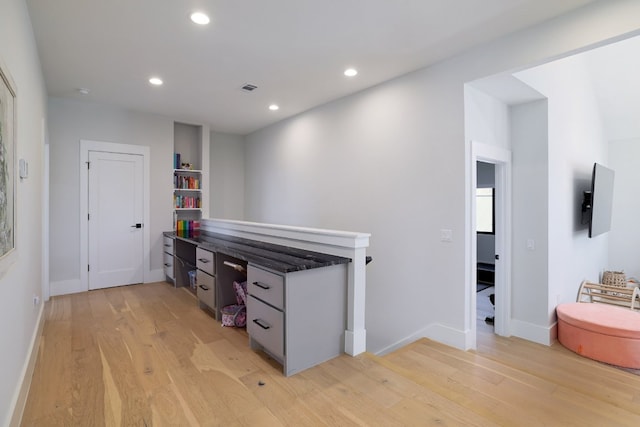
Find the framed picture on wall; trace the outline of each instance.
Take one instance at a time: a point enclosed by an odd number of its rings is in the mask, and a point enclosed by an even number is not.
[[[16,118],[16,95],[15,86],[4,64],[0,61],[0,260],[4,260],[14,251],[16,238],[15,217],[15,204],[16,182],[15,170]]]

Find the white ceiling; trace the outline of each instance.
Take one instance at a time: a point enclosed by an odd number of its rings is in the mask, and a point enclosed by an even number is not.
[[[49,96],[81,99],[164,115],[183,121],[210,124],[212,129],[222,132],[245,134],[324,103],[431,64],[481,43],[497,38],[587,4],[591,0],[215,0],[27,0]],[[189,15],[194,10],[206,11],[213,20],[205,28],[190,23]],[[161,88],[151,87],[146,80],[152,75],[158,75],[166,82]],[[359,69],[358,77],[346,78],[341,73],[349,66]],[[257,84],[258,90],[246,94],[239,88],[246,83]],[[282,109],[274,113],[266,108],[271,103],[278,103]],[[90,95],[80,95],[78,88],[90,88]]]

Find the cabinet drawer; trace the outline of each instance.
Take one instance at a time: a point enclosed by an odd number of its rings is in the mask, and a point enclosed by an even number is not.
[[[211,308],[215,310],[215,279],[210,275],[199,270],[198,270],[196,274],[197,286],[197,295],[199,300],[204,303]]]
[[[197,247],[196,250],[196,264],[197,268],[212,275],[215,275],[215,270],[214,253]]]
[[[248,269],[248,276],[247,280],[248,284],[248,293],[258,298],[279,309],[284,309],[284,277],[258,268],[254,266],[250,265]]]
[[[174,259],[172,254],[167,253],[163,253],[163,266],[165,275],[168,276],[173,279],[174,277],[174,270],[173,265]]]
[[[163,252],[173,255],[174,253],[174,241],[175,239],[168,237],[164,236],[163,239]]]
[[[247,302],[247,331],[252,339],[256,341],[275,356],[284,359],[284,313],[264,303],[250,295]]]

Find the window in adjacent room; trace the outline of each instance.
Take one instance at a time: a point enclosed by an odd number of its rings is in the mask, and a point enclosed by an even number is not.
[[[495,211],[494,188],[476,188],[476,230],[478,233],[489,234],[495,234]]]

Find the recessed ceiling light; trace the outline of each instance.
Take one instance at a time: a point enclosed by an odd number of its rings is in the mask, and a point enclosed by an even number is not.
[[[78,88],[77,91],[82,95],[88,95],[90,92],[91,91],[87,88]]]
[[[275,104],[272,104],[268,106],[269,110],[274,111],[275,111],[279,110],[279,106]]]
[[[195,12],[190,15],[190,19],[195,23],[201,25],[206,25],[210,23],[210,19],[205,13],[199,12]]]
[[[163,82],[160,78],[156,77],[152,77],[149,79],[149,83],[155,86],[159,86],[163,84]]]
[[[352,77],[357,75],[358,73],[356,69],[352,68],[349,68],[344,71],[344,75],[348,77]]]

